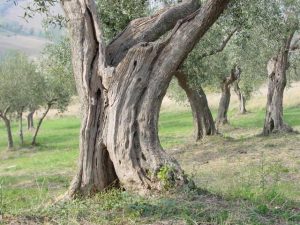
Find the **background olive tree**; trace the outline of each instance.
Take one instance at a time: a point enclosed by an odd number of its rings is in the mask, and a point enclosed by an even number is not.
[[[34,83],[40,81],[38,73],[36,71],[36,67],[32,61],[23,53],[14,51],[10,51],[3,55],[2,57],[0,69],[1,70],[0,83],[1,87],[0,93],[1,103],[0,105],[2,118],[5,122],[8,134],[9,148],[12,148],[13,144],[10,125],[11,122],[8,117],[9,112],[11,116],[16,115],[18,119],[19,123],[19,132],[20,142],[22,146],[24,144],[23,133],[23,126],[22,119],[24,111],[32,104],[36,104],[37,98],[39,94],[39,84]]]
[[[44,112],[39,120],[35,131],[33,137],[31,144],[36,145],[37,136],[43,121],[51,108],[57,109],[61,112],[65,111],[71,100],[71,97],[76,94],[75,83],[73,77],[73,72],[71,62],[71,52],[68,39],[64,38],[59,41],[55,43],[47,45],[43,50],[41,58],[38,65],[38,72],[43,80],[43,81],[40,85],[41,90],[39,93],[39,107],[43,108]]]

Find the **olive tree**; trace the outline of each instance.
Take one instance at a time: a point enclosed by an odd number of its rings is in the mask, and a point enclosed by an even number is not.
[[[300,48],[298,44],[300,37],[295,35],[299,27],[299,11],[300,1],[287,1],[283,0],[279,1],[280,9],[280,15],[278,15],[283,32],[281,35],[277,49],[277,51],[273,57],[269,61],[267,66],[268,74],[268,90],[266,112],[265,121],[263,130],[263,134],[266,135],[276,132],[290,132],[294,130],[283,121],[283,96],[287,81],[287,71],[290,65],[289,62],[289,57],[292,51]]]
[[[8,71],[7,64],[9,64],[8,59],[7,61],[8,54],[6,54],[1,58],[0,67],[0,117],[3,121],[5,125],[7,133],[8,146],[8,150],[13,149],[14,145],[11,127],[11,121],[9,115],[12,106],[11,105],[11,99],[13,91],[13,88],[11,82],[10,75]]]
[[[0,96],[1,100],[1,116],[5,123],[7,128],[9,144],[10,149],[13,145],[12,137],[11,133],[10,122],[7,116],[8,112],[12,113],[16,113],[19,121],[19,132],[20,142],[22,146],[24,144],[23,135],[23,121],[22,123],[23,113],[33,100],[31,89],[37,86],[32,83],[35,79],[36,75],[36,68],[32,61],[30,61],[26,55],[20,52],[11,51],[4,54],[3,58],[1,62],[1,85],[3,85],[1,88],[1,92]]]
[[[168,182],[177,186],[183,185],[186,181],[184,173],[177,161],[168,155],[161,147],[158,135],[158,120],[161,103],[170,82],[174,74],[198,41],[199,41],[227,7],[229,0],[208,0],[201,6],[194,0],[183,1],[182,3],[161,11],[150,17],[139,18],[131,21],[123,31],[108,44],[104,43],[103,30],[97,11],[95,2],[91,0],[68,1],[62,0],[61,3],[67,19],[71,43],[73,68],[76,85],[82,108],[82,123],[80,137],[80,148],[79,169],[71,185],[67,197],[73,197],[80,193],[84,195],[103,190],[114,185],[120,185],[129,190],[135,190],[141,193],[163,189],[163,181],[159,179],[157,175],[162,168],[169,168]]]
[[[64,38],[56,43],[48,44],[43,50],[41,58],[39,62],[38,72],[39,72],[41,80],[37,86],[41,89],[37,93],[39,94],[38,107],[42,107],[44,111],[41,117],[38,122],[37,126],[35,130],[31,144],[36,145],[37,137],[41,126],[50,109],[55,108],[62,112],[66,109],[70,102],[71,98],[75,93],[75,87],[74,83],[72,67],[70,59],[71,59],[71,50],[69,44],[68,39]]]
[[[229,1],[221,1],[215,0],[206,2],[200,9],[197,1],[186,1],[179,5],[170,8],[150,17],[141,18],[131,21],[122,33],[106,46],[102,37],[102,32],[93,1],[85,1],[75,2],[63,1],[62,4],[69,22],[74,73],[83,111],[81,138],[81,154],[78,174],[74,179],[69,191],[69,196],[79,193],[87,194],[94,190],[102,190],[113,184],[122,184],[125,188],[143,192],[150,190],[161,190],[162,182],[156,177],[161,168],[167,166],[172,168],[170,180],[173,184],[180,185],[186,181],[182,170],[176,161],[166,154],[159,142],[157,125],[160,106],[174,72],[199,40],[220,15]],[[164,38],[160,38],[163,34],[172,29]]]

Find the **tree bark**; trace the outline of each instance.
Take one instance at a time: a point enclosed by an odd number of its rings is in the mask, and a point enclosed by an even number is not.
[[[24,140],[23,129],[23,108],[18,112],[19,120],[19,134],[21,146],[25,145],[24,144]]]
[[[72,51],[72,57],[75,79],[82,106],[82,120],[80,140],[80,148],[79,169],[71,184],[67,197],[74,197],[78,194],[88,195],[94,192],[103,190],[111,186],[121,186],[128,190],[132,190],[144,193],[153,190],[159,190],[163,189],[165,181],[159,180],[157,175],[162,168],[168,168],[168,182],[174,186],[180,186],[186,182],[186,178],[177,161],[169,156],[161,147],[158,135],[158,119],[161,103],[174,73],[181,64],[193,47],[220,15],[230,0],[209,0],[198,12],[196,7],[189,16],[178,14],[181,10],[185,11],[184,2],[182,7],[170,8],[162,22],[160,16],[148,26],[134,27],[133,34],[146,34],[151,26],[158,21],[162,25],[176,14],[181,15],[180,21],[164,28],[155,29],[151,32],[158,32],[151,42],[143,42],[147,35],[140,35],[144,38],[136,40],[132,46],[109,54],[109,45],[106,50],[102,36],[96,12],[94,1],[90,0],[61,1],[69,23]],[[129,43],[122,32],[113,43]],[[161,35],[174,26],[173,30],[165,38],[159,39]],[[196,1],[187,1],[196,5]]]
[[[246,99],[242,92],[241,91],[239,85],[239,80],[238,80],[234,82],[234,91],[238,97],[239,101],[239,110],[241,114],[245,114],[247,112],[246,108],[245,104],[246,106]]]
[[[33,130],[34,128],[34,122],[33,118],[35,111],[36,110],[33,110],[29,112],[27,116],[27,126],[28,130]]]
[[[178,80],[178,82],[180,86],[185,92],[187,96],[191,106],[193,116],[194,126],[195,131],[194,134],[196,141],[197,141],[207,136],[213,135],[217,134],[217,130],[216,130],[214,121],[209,107],[208,104],[206,96],[201,86],[199,86],[197,90],[195,90],[189,86],[188,82],[188,78],[186,74],[185,73],[181,71],[177,71],[175,74]]]
[[[276,57],[273,57],[268,63],[268,80],[269,78],[268,89],[267,100],[265,121],[263,131],[263,135],[269,135],[270,133],[281,132],[292,132],[293,130],[291,127],[284,123],[283,118],[283,99],[284,91],[286,84],[287,80],[286,76],[286,72],[288,68],[288,63],[289,51],[291,46],[291,42],[294,35],[295,31],[293,31],[284,39],[283,44]]]
[[[52,102],[50,103],[49,104],[48,102],[47,107],[41,118],[39,119],[37,127],[33,136],[33,138],[31,144],[32,145],[36,145],[36,139],[41,126],[43,121],[47,115],[53,104]]]
[[[0,112],[0,118],[2,118],[5,124],[5,125],[7,132],[8,147],[8,151],[9,150],[13,149],[14,146],[12,134],[11,127],[10,119],[7,117],[7,113],[8,113],[10,107],[8,107],[3,111],[5,112]]]
[[[221,87],[222,93],[219,105],[218,113],[216,121],[216,127],[218,128],[220,126],[228,123],[228,120],[227,115],[230,102],[231,93],[230,92],[231,85],[240,77],[241,71],[239,67],[235,66],[232,70],[230,76],[224,78],[221,84]]]

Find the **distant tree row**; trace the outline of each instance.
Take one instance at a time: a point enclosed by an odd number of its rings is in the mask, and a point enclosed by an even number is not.
[[[260,86],[268,81],[269,92],[267,98],[266,116],[263,130],[263,134],[267,135],[273,132],[293,130],[283,122],[283,93],[287,82],[299,79],[298,69],[299,61],[299,51],[299,9],[300,2],[296,0],[287,1],[283,0],[274,2],[270,1],[252,0],[254,1],[240,1],[233,6],[234,10],[227,11],[212,27],[203,40],[193,50],[185,61],[176,77],[187,95],[192,107],[197,132],[196,139],[201,138],[206,135],[212,135],[222,125],[228,123],[227,113],[230,101],[231,89],[237,94],[240,102],[239,113],[246,113],[246,101],[250,99],[253,92],[257,91]],[[214,122],[211,115],[203,88],[214,92],[218,91],[222,93],[217,116]],[[171,86],[170,96],[180,101],[184,99],[173,82]]]
[[[28,129],[34,130],[34,132],[31,144],[35,146],[37,136],[44,119],[51,108],[55,108],[61,111],[65,110],[75,92],[74,82],[72,76],[72,72],[70,60],[70,49],[68,45],[68,41],[65,39],[57,43],[46,46],[40,59],[36,62],[32,61],[23,53],[15,51],[6,52],[1,58],[0,67],[0,117],[4,122],[7,132],[8,146],[9,150],[14,148],[14,143],[11,126],[11,119],[16,118],[19,122],[19,134],[21,146],[24,144],[23,131],[23,113],[28,112],[27,120],[28,124]],[[42,116],[39,120],[35,129],[34,129],[33,118],[34,112],[38,110],[43,110]]]

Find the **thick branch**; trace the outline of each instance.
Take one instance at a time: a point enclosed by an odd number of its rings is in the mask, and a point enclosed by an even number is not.
[[[152,42],[156,40],[164,34],[175,26],[178,20],[182,19],[189,15],[198,9],[199,7],[198,1],[194,0],[189,0],[182,3],[172,7],[159,11],[156,15],[148,17],[142,18],[137,19],[130,22],[123,32],[118,35],[108,46],[106,51],[108,64],[112,66],[116,66],[125,56],[130,48],[139,43],[144,42]]]
[[[165,52],[169,52],[168,57],[172,59],[171,62],[165,61],[167,63],[159,66],[158,70],[163,70],[167,68],[170,68],[176,65],[176,71],[178,68],[185,59],[189,53],[221,14],[226,7],[230,0],[211,0],[204,3],[206,4],[194,13],[187,17],[183,20],[178,22],[177,26],[173,30],[171,36],[169,40],[169,44],[164,49],[161,55],[163,56]]]

